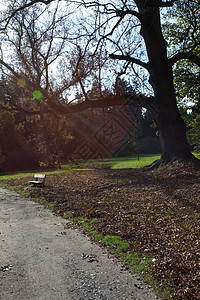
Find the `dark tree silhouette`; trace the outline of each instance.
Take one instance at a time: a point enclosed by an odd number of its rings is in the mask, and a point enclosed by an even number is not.
[[[163,35],[161,21],[161,8],[167,8],[171,7],[176,10],[177,6],[184,5],[186,1],[189,7],[191,3],[195,4],[195,1],[163,0],[139,0],[131,1],[117,0],[110,3],[103,1],[73,1],[76,5],[84,7],[84,9],[94,10],[97,22],[92,34],[90,34],[91,40],[97,39],[96,50],[102,41],[109,40],[116,46],[116,51],[110,55],[110,59],[126,62],[127,66],[136,65],[144,69],[149,75],[149,82],[152,88],[153,94],[149,97],[140,94],[128,93],[124,93],[124,95],[111,94],[107,94],[95,101],[91,101],[87,96],[86,91],[84,101],[77,103],[59,103],[52,97],[41,87],[38,88],[44,96],[48,99],[48,103],[44,105],[42,109],[53,110],[61,114],[72,114],[89,108],[98,107],[102,107],[127,104],[144,107],[151,111],[158,128],[162,150],[162,158],[153,165],[158,166],[167,164],[176,160],[189,160],[198,163],[190,151],[187,141],[186,134],[186,126],[180,115],[177,105],[173,81],[173,66],[178,60],[186,59],[191,61],[200,66],[200,57],[195,53],[195,49],[199,46],[196,40],[191,49],[184,49],[168,58],[167,49],[167,44]],[[141,41],[144,45],[146,53],[146,61],[137,55],[137,51],[127,52],[121,46],[115,35],[121,24],[127,20],[126,30],[121,33],[120,39],[123,40],[123,34],[127,34],[135,31],[140,26]],[[16,14],[36,3],[48,4],[53,1],[36,1],[25,1],[22,6],[15,7],[6,18],[2,22],[2,29],[6,28]],[[0,63],[6,67],[16,76],[23,78],[24,74],[18,74],[9,66],[1,60]],[[77,64],[77,71],[84,57],[83,52],[80,51],[80,55]]]

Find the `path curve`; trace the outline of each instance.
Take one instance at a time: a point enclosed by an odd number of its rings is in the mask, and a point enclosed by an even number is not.
[[[148,300],[159,299],[151,288],[135,276],[128,271],[123,269],[123,265],[106,251],[93,242],[78,229],[71,227],[69,222],[61,218],[54,215],[42,206],[16,193],[0,188],[0,299],[8,300],[12,299],[19,300],[86,300],[100,299],[103,300],[120,300],[124,299],[129,300]]]

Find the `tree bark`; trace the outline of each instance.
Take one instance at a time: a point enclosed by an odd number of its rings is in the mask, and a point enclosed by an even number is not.
[[[179,113],[177,106],[175,93],[173,83],[173,79],[172,66],[167,57],[167,46],[162,33],[161,28],[159,8],[153,8],[145,9],[140,4],[138,7],[142,17],[141,28],[141,34],[144,39],[149,60],[148,64],[150,76],[150,84],[152,85],[154,92],[154,103],[157,110],[152,112],[156,123],[158,127],[162,151],[162,156],[159,164],[166,164],[177,159],[186,160],[191,160],[194,158],[189,149],[186,134],[186,126]]]

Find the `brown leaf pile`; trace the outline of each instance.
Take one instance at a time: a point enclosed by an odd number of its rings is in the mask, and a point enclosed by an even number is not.
[[[156,263],[152,265],[152,272],[162,287],[165,283],[170,286],[173,292],[173,299],[200,299],[200,171],[183,164],[175,166],[158,170],[134,169],[112,170],[80,171],[47,176],[46,188],[30,188],[32,197],[41,197],[49,202],[56,201],[56,209],[61,212],[71,211],[74,216],[81,216],[97,219],[96,224],[100,232],[118,235],[129,242],[133,251],[148,253],[155,258]],[[27,185],[29,180],[25,179],[11,180],[8,184],[18,184]]]

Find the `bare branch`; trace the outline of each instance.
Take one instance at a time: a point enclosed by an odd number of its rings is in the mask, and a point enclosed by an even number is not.
[[[141,15],[136,11],[128,9],[124,10],[116,10],[116,15],[123,19],[126,15],[131,15],[137,17],[141,22],[142,20]]]
[[[200,57],[199,57],[193,53],[191,52],[187,52],[189,53],[179,53],[173,56],[169,61],[171,66],[172,66],[178,61],[183,59],[187,59],[193,62],[199,66],[200,66]]]
[[[7,68],[10,72],[11,71],[12,74],[18,78],[22,78],[21,77],[17,72],[16,73],[14,69],[1,59],[0,60],[0,64]]]
[[[141,66],[147,70],[149,70],[149,68],[148,64],[143,62],[128,55],[120,55],[110,54],[110,58],[114,59],[123,60],[133,63],[134,63]]]
[[[178,1],[176,0],[170,0],[172,1],[168,0],[161,1],[163,0],[160,1],[162,2],[158,5],[161,7],[172,7],[174,5],[175,1]]]
[[[172,7],[177,0],[152,0],[148,1],[150,0],[145,0],[144,3],[144,7]]]
[[[42,3],[46,5],[47,5],[54,1],[55,0],[31,0],[31,1],[21,6],[13,11],[8,17],[1,21],[2,24],[2,22],[6,22],[6,23],[4,27],[0,27],[0,31],[1,31],[5,30],[8,26],[12,18],[19,12],[31,6],[32,6],[37,3]]]

